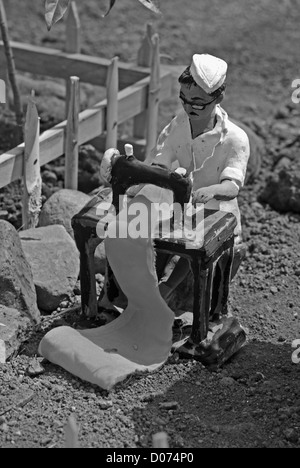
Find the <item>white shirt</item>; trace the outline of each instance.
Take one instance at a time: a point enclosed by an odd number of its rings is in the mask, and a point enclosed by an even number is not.
[[[193,172],[194,190],[220,183],[226,179],[234,180],[241,188],[244,183],[250,151],[248,136],[243,130],[229,120],[227,113],[217,104],[216,109],[217,123],[213,129],[200,135],[194,139],[192,137],[189,119],[185,111],[179,112],[160,134],[156,148],[152,151],[151,160],[165,165],[172,170],[183,166],[189,173]],[[241,223],[237,197],[229,201],[222,201],[213,199],[206,204],[204,208],[231,212],[236,216],[238,224],[235,231],[236,242],[241,241]]]

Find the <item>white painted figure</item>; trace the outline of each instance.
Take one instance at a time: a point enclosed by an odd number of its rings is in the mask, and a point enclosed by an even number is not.
[[[179,97],[183,108],[163,130],[159,136],[157,145],[146,162],[150,164],[156,162],[172,169],[179,167],[185,168],[189,172],[193,171],[193,182],[194,202],[204,203],[206,208],[233,213],[237,219],[237,226],[235,232],[235,241],[237,252],[242,241],[242,233],[240,215],[237,198],[240,190],[244,183],[250,151],[248,136],[241,128],[231,122],[226,112],[220,105],[223,101],[226,88],[227,64],[224,60],[207,54],[194,54],[191,65],[179,76],[180,92]],[[160,284],[160,292],[166,300],[170,297],[171,293],[186,276],[189,270],[188,260],[181,258],[167,281]]]

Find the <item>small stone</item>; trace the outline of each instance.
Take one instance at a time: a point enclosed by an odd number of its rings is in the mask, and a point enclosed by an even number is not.
[[[8,433],[9,429],[9,427],[7,423],[3,423],[1,426],[1,428],[2,432],[7,433]]]
[[[253,378],[253,379],[255,382],[259,382],[265,380],[265,376],[264,374],[260,372],[256,372],[256,373]]]
[[[168,361],[170,364],[174,364],[178,362],[180,358],[179,354],[177,353],[172,354],[169,358]],[[196,384],[197,386],[197,383]]]
[[[50,437],[46,437],[41,440],[41,445],[44,446],[45,446],[51,443],[52,442],[52,438]]]
[[[294,443],[297,443],[298,441],[298,436],[295,430],[296,429],[290,428],[283,431],[283,434],[287,441]]]
[[[101,400],[98,402],[100,409],[105,410],[109,409],[109,408],[113,407],[113,402],[110,400]]]
[[[104,277],[101,273],[97,273],[95,276],[96,281],[98,282],[96,283],[103,284],[105,278]]]
[[[283,408],[279,408],[278,411],[279,415],[284,415],[288,418],[292,416],[293,412],[293,408],[289,407],[281,407]]]
[[[217,425],[215,425],[211,427],[211,431],[214,433],[219,434],[220,432],[220,427]]]
[[[286,338],[282,337],[284,336],[279,336],[278,338],[278,342],[281,342],[282,343],[286,341]]]
[[[164,426],[166,423],[166,421],[161,418],[157,417],[155,420],[155,423],[160,426]]]
[[[278,292],[278,288],[274,286],[271,286],[270,291],[272,294],[276,294]]]
[[[61,385],[54,385],[53,388],[53,390],[59,393],[62,393],[62,395],[65,391],[65,387]]]
[[[54,172],[48,171],[47,170],[42,173],[42,178],[43,182],[48,183],[50,183],[55,184],[57,181],[57,176]]]
[[[231,411],[233,408],[231,404],[227,404],[224,406],[224,410],[227,411]]]
[[[179,403],[175,401],[171,402],[164,402],[159,404],[159,408],[161,409],[170,410],[177,409],[179,405]]]
[[[0,220],[7,220],[9,215],[8,211],[6,210],[0,210]]]
[[[81,290],[80,285],[76,285],[73,291],[75,296],[81,296]]]
[[[41,361],[42,359],[33,358],[27,368],[27,374],[31,377],[35,377],[44,373],[45,371],[44,367],[41,365]]]
[[[229,387],[235,385],[235,380],[233,378],[229,377],[224,377],[220,380],[220,384],[223,386],[225,386]]]

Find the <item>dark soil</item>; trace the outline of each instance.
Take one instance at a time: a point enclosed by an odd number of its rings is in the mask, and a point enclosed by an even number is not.
[[[83,52],[110,58],[116,54],[124,61],[134,61],[146,21],[152,21],[160,33],[162,53],[173,56],[173,65],[187,65],[193,52],[207,52],[223,57],[229,64],[228,91],[224,106],[230,115],[246,123],[263,138],[266,148],[259,177],[246,185],[239,196],[244,236],[248,246],[247,257],[232,284],[230,302],[233,312],[248,330],[248,344],[217,372],[211,372],[195,361],[179,360],[175,354],[160,371],[146,376],[133,376],[109,393],[76,378],[48,362],[43,363],[46,372],[33,378],[27,371],[42,336],[50,327],[77,321],[77,315],[44,317],[41,331],[29,339],[11,361],[0,367],[0,447],[64,447],[64,422],[74,412],[80,427],[80,444],[84,447],[151,447],[153,434],[160,431],[168,432],[170,448],[232,447],[300,447],[300,366],[292,363],[292,342],[300,338],[299,305],[300,275],[300,240],[299,213],[279,213],[257,200],[280,157],[297,160],[299,153],[298,137],[300,125],[299,107],[291,101],[291,82],[299,76],[300,7],[296,0],[285,0],[278,4],[269,0],[200,0],[163,0],[162,5],[163,17],[157,19],[144,8],[135,6],[133,0],[121,0],[106,19],[101,19],[97,0],[78,1],[83,31]],[[43,2],[8,0],[6,4],[12,39],[57,48],[64,46],[63,23],[58,24],[50,34],[43,23]],[[0,209],[8,209],[12,223],[20,228],[20,185],[0,191]],[[10,118],[2,116],[0,144],[2,151],[9,149],[13,135]],[[161,113],[160,128],[171,117],[177,105],[176,97],[165,104]],[[57,116],[49,113],[48,122],[54,122]],[[162,402],[175,402],[166,410]]]

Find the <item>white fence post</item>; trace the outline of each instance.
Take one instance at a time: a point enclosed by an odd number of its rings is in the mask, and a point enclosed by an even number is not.
[[[146,134],[146,159],[148,158],[152,150],[156,145],[157,141],[158,125],[159,103],[160,95],[160,49],[159,38],[158,34],[154,34],[152,41],[153,50],[152,57],[151,70],[151,74],[149,90],[148,114]]]
[[[42,182],[40,172],[40,156],[39,145],[40,121],[34,99],[34,92],[33,90],[31,96],[29,99],[27,109],[25,125],[25,141],[23,177],[24,177],[24,188],[22,213],[23,217],[23,228],[26,229],[35,228],[38,224],[40,209],[41,211],[41,202]]]
[[[5,104],[4,108],[7,110],[9,110],[10,106],[9,99],[9,88],[10,86],[8,74],[6,68],[2,69],[0,69],[0,80],[2,80],[2,83],[0,83],[1,88],[1,92],[0,103]]]
[[[118,57],[114,57],[108,70],[107,79],[107,122],[106,149],[114,147],[115,148],[117,147],[118,127],[118,102],[119,80]]]
[[[78,143],[79,125],[80,97],[80,82],[78,77],[70,77],[70,96],[69,109],[66,130],[65,160],[65,188],[74,190],[78,190],[78,167],[79,153],[78,149],[79,147]]]
[[[152,46],[152,39],[154,32],[152,25],[148,23],[147,26],[146,33],[142,41],[138,54],[137,64],[142,67],[151,67],[153,47]],[[133,137],[139,139],[144,139],[146,134],[147,120],[148,116],[148,112],[144,110],[144,112],[140,114],[134,118],[133,131]]]
[[[65,50],[67,53],[76,54],[81,52],[81,25],[77,7],[75,0],[72,0],[69,7],[67,16],[66,21],[66,37]],[[66,81],[66,119],[68,116],[70,95],[70,81],[68,78]]]

